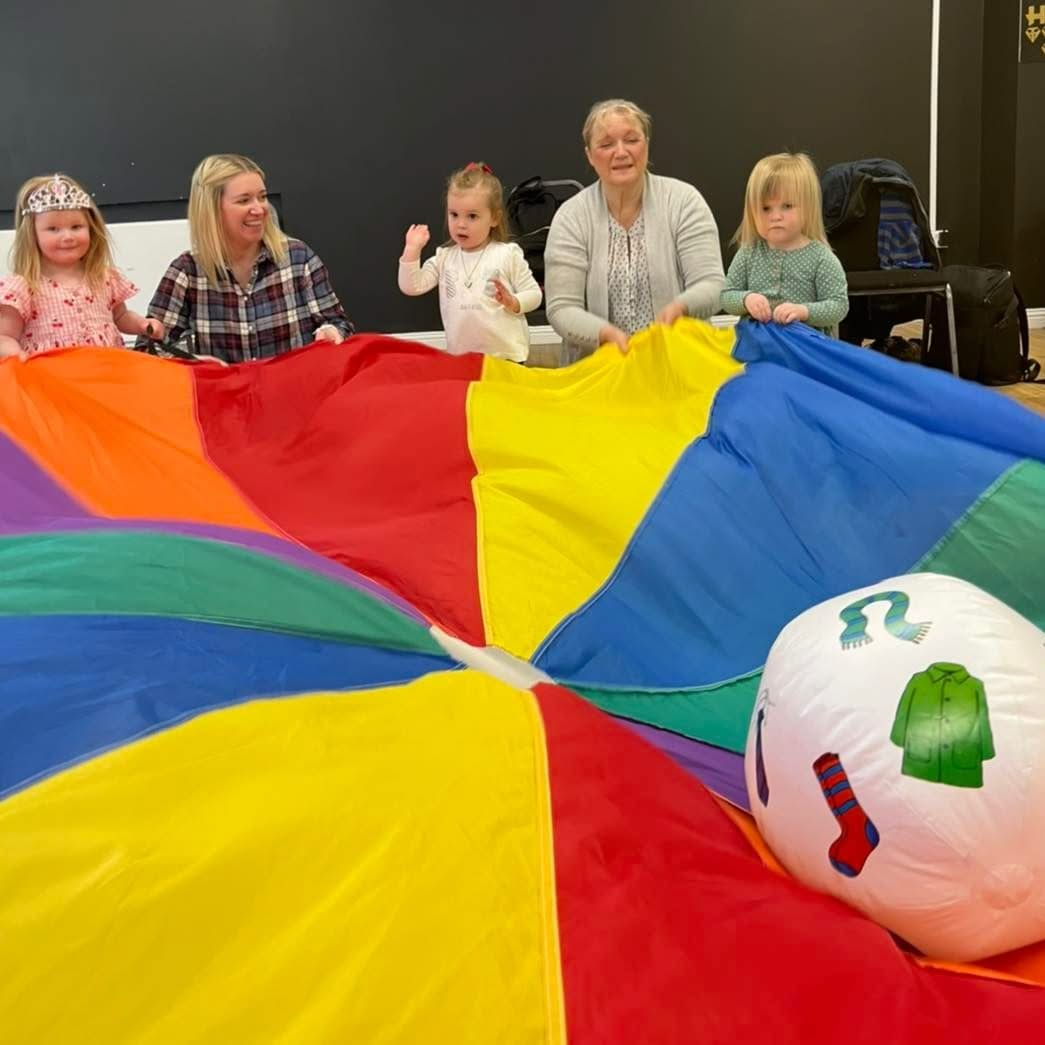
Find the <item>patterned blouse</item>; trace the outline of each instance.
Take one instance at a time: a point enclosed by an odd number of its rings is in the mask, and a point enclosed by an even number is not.
[[[609,220],[609,250],[608,283],[609,321],[630,336],[652,324],[654,320],[644,228],[644,218],[641,212],[629,229],[625,229],[611,216]]]

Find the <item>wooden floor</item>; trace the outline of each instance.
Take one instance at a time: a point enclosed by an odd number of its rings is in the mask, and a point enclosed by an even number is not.
[[[999,390],[1016,399],[1024,405],[1045,416],[1045,384],[1036,384],[1024,383],[1019,385],[1007,386]],[[1035,329],[1030,331],[1030,355],[1041,363],[1042,367],[1041,377],[1045,379],[1045,329]]]
[[[998,387],[997,391],[1014,399],[1030,409],[1045,416],[1045,384],[1021,383],[1013,385]],[[1045,378],[1045,329],[1031,329],[1030,334],[1030,355],[1042,364],[1041,378]],[[922,323],[915,322],[896,327],[894,332],[903,336],[920,336]]]

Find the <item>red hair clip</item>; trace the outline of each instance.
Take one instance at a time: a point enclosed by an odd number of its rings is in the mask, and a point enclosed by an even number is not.
[[[468,171],[475,169],[478,169],[489,175],[493,175],[493,171],[487,164],[483,163],[469,162],[463,170]]]

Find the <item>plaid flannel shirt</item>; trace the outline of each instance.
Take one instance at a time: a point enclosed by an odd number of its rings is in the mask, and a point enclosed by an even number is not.
[[[247,288],[240,287],[228,272],[215,287],[198,267],[191,252],[185,252],[171,263],[149,304],[148,315],[164,324],[169,340],[175,341],[188,330],[194,335],[195,351],[230,362],[268,358],[312,342],[317,328],[330,323],[346,338],[354,331],[331,285],[327,271],[320,258],[302,241],[287,238],[288,256],[279,266],[263,244]]]

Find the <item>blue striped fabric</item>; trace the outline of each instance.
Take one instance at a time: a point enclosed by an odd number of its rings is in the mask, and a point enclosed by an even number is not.
[[[920,230],[915,220],[914,213],[909,201],[897,194],[886,191],[881,196],[878,232],[878,249],[880,264],[883,269],[925,269],[933,267],[923,256]]]

